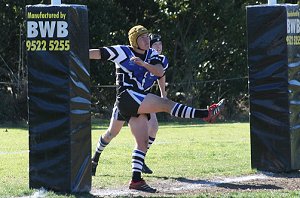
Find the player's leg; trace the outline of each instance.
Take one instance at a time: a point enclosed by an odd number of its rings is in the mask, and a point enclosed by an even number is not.
[[[225,101],[224,99],[220,100],[220,102],[216,104],[211,105],[208,109],[198,109],[191,107],[178,103],[176,103],[166,98],[162,98],[156,95],[152,94],[147,94],[142,101],[138,110],[138,113],[142,114],[144,113],[148,113],[165,112],[169,113],[173,116],[184,118],[200,118],[208,122],[214,122],[224,108]]]
[[[115,106],[113,110],[113,111],[109,126],[105,133],[101,135],[97,144],[96,149],[96,150],[93,157],[92,158],[92,173],[93,177],[95,175],[99,159],[101,154],[105,148],[110,142],[113,138],[117,136],[125,123],[126,122],[118,117],[119,116],[117,107]]]
[[[135,148],[145,153],[147,152],[148,140],[148,127],[147,122],[148,124],[148,118],[146,115],[142,114],[137,117],[131,117],[128,124],[131,131],[135,139],[136,144]]]
[[[150,115],[151,117],[149,121],[148,122],[148,135],[153,138],[155,138],[159,127],[158,126],[158,119],[157,121],[156,113],[151,113]],[[149,148],[151,145],[151,144],[149,145],[148,143],[148,150]]]
[[[129,186],[129,189],[133,189],[138,190],[149,192],[156,192],[156,189],[152,188],[148,185],[146,183],[142,178],[141,175],[143,165],[146,154],[148,143],[148,126],[147,124],[148,120],[147,116],[142,114],[138,117],[132,117],[129,121],[129,126],[133,135],[135,139],[136,143],[135,149],[133,150],[132,157],[132,179]]]
[[[147,152],[155,140],[157,132],[158,132],[158,123],[157,118],[155,113],[151,113],[151,118],[148,122],[148,137],[149,135],[147,150]],[[142,172],[147,174],[151,174],[154,172],[146,165],[145,161],[142,170]]]

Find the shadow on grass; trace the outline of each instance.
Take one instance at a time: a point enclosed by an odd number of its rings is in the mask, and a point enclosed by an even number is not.
[[[201,185],[204,187],[218,187],[235,190],[263,190],[267,189],[272,190],[279,190],[284,188],[280,187],[279,187],[275,185],[265,184],[237,184],[237,182],[233,182],[217,181],[201,180],[195,179],[197,180],[180,177],[165,177],[149,176],[151,177],[159,179],[168,180],[172,179],[179,182],[197,185]]]
[[[31,189],[33,190],[33,194],[31,196],[29,193],[29,198],[34,197],[38,198],[39,197],[67,197],[85,198],[97,198],[101,196],[98,196],[94,195],[89,192],[81,192],[75,193],[64,192],[49,190],[45,191],[47,190]]]
[[[203,185],[210,186],[222,187],[223,188],[237,190],[256,190],[271,189],[276,190],[280,189],[284,189],[281,187],[279,187],[275,185],[265,184],[239,184],[227,182],[217,181],[198,180],[194,180],[180,177],[181,178],[176,178],[177,181],[186,183]]]
[[[257,171],[259,172],[270,177],[279,178],[300,178],[300,171],[298,170],[291,170],[293,171],[283,172],[271,172],[261,171],[263,172]]]

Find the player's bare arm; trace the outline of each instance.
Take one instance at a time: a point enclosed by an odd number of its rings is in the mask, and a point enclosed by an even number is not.
[[[160,92],[162,98],[167,98],[167,93],[165,89],[166,83],[166,76],[164,76],[160,78],[157,80],[159,86]]]
[[[90,49],[89,52],[89,58],[92,59],[101,59],[101,56],[100,49]]]
[[[150,72],[154,75],[160,77],[162,77],[164,74],[163,66],[161,64],[157,64],[153,65],[145,62],[138,57],[132,57],[130,60],[134,62],[138,65],[144,67]]]

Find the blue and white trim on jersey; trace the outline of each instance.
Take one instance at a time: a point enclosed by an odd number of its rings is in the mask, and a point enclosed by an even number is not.
[[[133,52],[131,50],[129,46],[123,45],[114,45],[116,46],[104,47],[102,48],[107,51],[110,56],[109,56],[107,60],[109,60],[115,63],[116,69],[117,79],[116,80],[116,84],[121,86],[132,87],[139,90],[144,91],[144,85],[147,79],[146,78],[148,70],[145,68],[136,64],[129,59],[134,56],[135,56]],[[153,60],[157,60],[161,61],[161,60],[158,55],[158,54],[154,49],[150,48],[147,52],[146,56],[144,60],[145,62],[149,63]],[[122,78],[118,78],[119,76]]]
[[[114,120],[120,120],[118,118],[120,117],[117,117],[121,114],[119,114],[119,110],[117,106],[115,105],[113,108],[111,120],[111,122]]]
[[[147,95],[136,92],[132,90],[127,90],[129,89],[126,90],[135,101],[139,104],[141,104],[144,99],[146,96]]]

